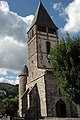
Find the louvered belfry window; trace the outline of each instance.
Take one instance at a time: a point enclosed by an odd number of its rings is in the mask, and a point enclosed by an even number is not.
[[[48,29],[48,33],[52,34],[56,34],[56,30],[49,28]]]
[[[39,26],[38,24],[37,29],[37,30],[42,32],[46,32],[46,27],[42,26]]]

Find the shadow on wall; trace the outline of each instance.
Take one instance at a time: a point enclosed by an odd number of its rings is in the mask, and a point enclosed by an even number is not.
[[[31,90],[29,94],[29,98],[30,106],[27,112],[27,118],[32,119],[39,119],[41,116],[40,110],[41,112],[40,107],[40,97],[39,96],[37,84],[35,84],[35,85]]]

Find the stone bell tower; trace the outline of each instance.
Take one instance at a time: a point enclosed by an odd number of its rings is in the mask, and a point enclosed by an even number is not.
[[[50,64],[50,47],[56,45],[58,41],[58,36],[57,29],[58,29],[54,23],[45,9],[42,3],[43,2],[39,2],[38,8],[37,9],[33,20],[30,28],[28,32],[28,63],[29,77],[27,79],[26,90],[30,89],[29,90],[31,91],[28,96],[30,96],[29,102],[30,107],[29,108],[30,116],[35,117],[35,116],[39,116],[43,117],[45,116],[49,116],[53,113],[49,113],[48,110],[51,108],[48,108],[47,103],[48,102],[47,97],[48,97],[47,92],[50,87],[53,91],[53,87],[56,85],[53,83],[55,78],[54,77],[52,73],[52,72]],[[53,84],[51,86],[48,85],[48,83],[50,81],[50,83],[49,84]],[[34,102],[35,100],[37,104],[34,104]],[[37,93],[36,93],[35,89],[37,89]],[[37,94],[37,96],[35,95]],[[38,96],[38,98],[36,97]]]
[[[28,32],[28,58],[29,74],[29,81],[27,82],[33,81],[33,79],[38,79],[36,78],[40,77],[40,73],[42,74],[42,71],[47,70],[45,69],[51,70],[50,63],[50,47],[56,44],[57,44],[58,40],[57,28],[55,24],[54,24],[52,20],[43,6],[41,2],[40,2],[36,12],[31,26]],[[38,70],[39,72],[37,72]]]
[[[58,40],[58,36],[57,31],[58,28],[56,26],[53,22],[52,20],[43,6],[41,2],[40,2],[36,12],[31,26],[28,32],[28,56],[29,66],[32,70],[32,66],[30,65],[35,61],[36,61],[36,67],[42,69],[48,69],[52,68],[50,66],[49,60],[50,62],[50,57],[49,53],[50,51],[50,47],[56,44],[57,44]],[[31,59],[33,58],[34,59],[34,56],[36,60],[32,60]],[[30,62],[31,61],[32,61],[32,63]]]
[[[50,52],[50,48],[58,43],[58,34],[57,29],[58,29],[50,17],[43,5],[41,1],[40,1],[37,9],[33,20],[30,28],[28,32],[28,73],[29,73],[26,79],[27,80],[25,84],[26,86],[26,91],[23,93],[25,93],[23,96],[25,95],[27,100],[26,99],[27,104],[26,109],[24,112],[24,115],[25,113],[27,117],[35,118],[48,117],[56,117],[54,116],[63,117],[69,117],[73,115],[74,117],[76,114],[76,106],[71,104],[71,103],[62,96],[60,90],[58,86],[57,87],[56,79],[51,69],[50,62],[50,57],[51,59]],[[22,109],[24,109],[23,106]],[[24,99],[23,97],[22,99]]]

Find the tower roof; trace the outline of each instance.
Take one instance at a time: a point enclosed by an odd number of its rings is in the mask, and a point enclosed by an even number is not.
[[[35,24],[43,26],[46,26],[54,29],[58,29],[50,17],[43,5],[41,1],[39,1],[39,4],[37,9],[33,20],[30,28],[31,29],[34,25]]]
[[[27,76],[28,74],[28,69],[26,65],[24,65],[23,70],[22,69],[20,76],[19,74],[19,78],[21,76]]]

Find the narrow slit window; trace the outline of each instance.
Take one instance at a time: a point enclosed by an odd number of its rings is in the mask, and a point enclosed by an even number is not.
[[[34,30],[32,28],[32,38],[34,35]]]
[[[50,52],[50,46],[51,46],[49,41],[47,41],[46,44],[46,49],[48,55]]]
[[[27,97],[27,106],[29,110],[30,107],[30,96],[28,92]]]

